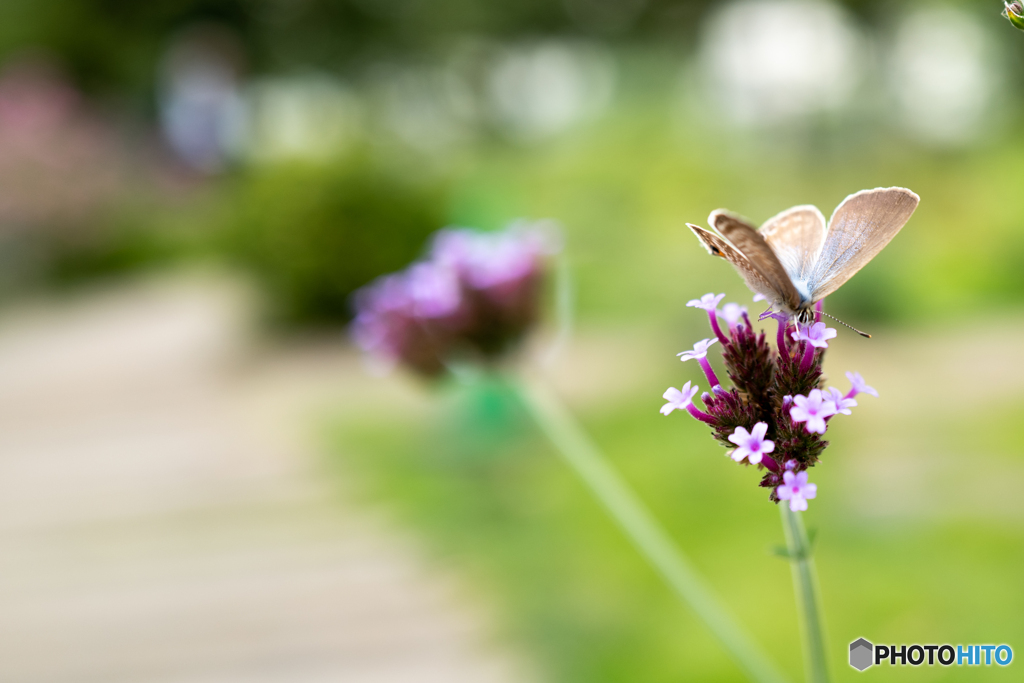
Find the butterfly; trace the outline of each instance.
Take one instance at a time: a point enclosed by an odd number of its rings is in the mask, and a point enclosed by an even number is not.
[[[723,209],[713,211],[707,219],[714,232],[692,224],[687,225],[711,254],[724,258],[736,268],[750,289],[764,296],[774,310],[787,314],[806,324],[813,321],[815,304],[845,283],[885,247],[907,222],[919,203],[919,196],[906,188],[893,187],[864,190],[848,196],[835,210],[827,224],[818,208],[808,205],[792,207],[769,219],[758,229],[744,218]]]

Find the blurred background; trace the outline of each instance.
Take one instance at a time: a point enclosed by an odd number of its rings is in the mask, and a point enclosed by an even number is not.
[[[825,363],[832,378],[856,369],[881,393],[834,426],[810,511],[837,680],[848,680],[847,643],[1007,643],[1024,652],[1024,422],[1024,235],[1023,38],[991,2],[558,0],[499,3],[404,0],[5,0],[0,6],[0,677],[6,681],[417,681],[737,681],[741,675],[691,612],[678,605],[563,466],[501,384],[431,386],[402,374],[372,375],[345,334],[355,289],[421,255],[431,233],[446,224],[497,230],[516,218],[554,218],[562,224],[575,299],[573,336],[555,371],[555,384],[598,441],[741,619],[795,681],[803,676],[789,568],[771,550],[783,542],[776,511],[747,469],[732,467],[694,421],[657,414],[665,387],[698,378],[673,356],[707,335],[705,318],[683,304],[711,290],[754,307],[731,268],[706,254],[684,227],[725,206],[760,222],[793,204],[816,203],[826,215],[849,193],[876,186],[909,186],[923,199],[909,225],[883,253],[828,301],[833,314],[875,335],[870,341],[841,331]],[[920,680],[955,680],[961,670],[921,667]],[[978,668],[971,679],[1005,679],[1012,671]],[[893,681],[906,672],[882,668],[869,675]]]

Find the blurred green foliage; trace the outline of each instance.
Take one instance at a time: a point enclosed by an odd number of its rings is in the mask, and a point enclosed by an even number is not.
[[[698,18],[712,1],[700,0],[680,3],[667,0],[613,3],[600,0],[570,0],[565,3],[533,0],[510,3],[488,3],[469,0],[444,0],[426,3],[409,0],[305,0],[299,3],[280,0],[163,0],[142,3],[130,0],[6,0],[0,4],[0,62],[25,51],[43,51],[60,61],[80,84],[92,92],[118,95],[145,105],[152,91],[153,77],[167,43],[178,31],[199,23],[211,23],[230,29],[239,37],[254,73],[310,68],[351,73],[379,61],[419,59],[445,51],[452,43],[468,35],[504,39],[550,35],[592,35],[647,42],[653,37],[676,40],[695,31]]]
[[[711,0],[656,0],[612,2],[608,0],[522,0],[512,3],[442,0],[428,3],[411,0],[167,0],[136,2],[130,0],[4,0],[0,5],[0,61],[27,52],[42,52],[57,59],[86,90],[133,103],[141,109],[150,109],[154,75],[171,36],[200,22],[224,27],[237,34],[254,74],[316,68],[350,75],[381,61],[416,61],[441,54],[466,36],[511,40],[553,36],[597,38],[622,45],[662,45],[677,53],[692,45],[703,15],[717,4]],[[900,9],[888,0],[846,0],[842,3],[867,23],[882,23]],[[946,4],[974,6],[969,0],[954,0]],[[1014,73],[1014,81],[1019,88],[1024,78]],[[1000,8],[996,2],[991,13],[997,19]]]
[[[232,180],[215,243],[217,252],[251,272],[268,297],[271,315],[280,323],[294,325],[332,323],[347,320],[352,314],[352,293],[379,275],[401,269],[422,252],[430,234],[444,225],[444,192],[436,181],[427,182],[387,170],[360,157],[328,165],[283,164],[253,169]]]
[[[149,269],[158,269],[199,257],[204,248],[204,234],[201,230],[187,229],[177,223],[169,206],[163,204],[145,206],[123,206],[103,216],[94,229],[85,235],[56,232],[39,238],[39,248],[45,250],[45,256],[38,265],[40,271],[31,274],[21,285],[29,286],[38,278],[59,289],[72,288],[94,280],[117,278]]]
[[[742,675],[692,612],[680,605],[530,422],[521,408],[506,404],[506,425],[468,433],[463,426],[478,388],[450,387],[431,396],[433,405],[422,414],[370,418],[340,414],[330,435],[342,480],[357,480],[363,501],[383,507],[431,538],[437,562],[453,563],[500,605],[505,633],[538,657],[551,680],[561,683],[666,683],[680,681],[742,681]],[[1021,406],[1018,400],[1005,415],[976,410],[936,427],[931,411],[901,409],[899,421],[890,420],[885,395],[829,429],[833,443],[813,473],[820,491],[806,522],[816,533],[816,549],[835,680],[860,680],[845,660],[847,643],[865,635],[876,642],[1016,642],[1024,636],[1018,568],[1024,557],[1018,521],[1009,516],[994,519],[965,500],[947,502],[967,485],[960,468],[947,466],[954,453],[998,451],[1003,439],[977,440]],[[700,424],[684,416],[667,419],[657,413],[660,389],[671,379],[649,376],[644,395],[622,394],[582,411],[587,429],[738,617],[792,680],[802,680],[798,626],[788,564],[774,552],[784,544],[778,512],[750,469],[733,465]],[[858,500],[867,474],[924,462],[900,457],[916,449],[935,459],[937,469],[922,486],[887,481],[886,492],[905,489],[910,498],[888,501],[889,511],[873,510]],[[1018,480],[1024,473],[1024,460],[1019,450],[981,468]],[[965,670],[935,666],[913,670],[932,682],[961,680]],[[1004,680],[1008,671],[992,666],[969,670],[972,680]],[[907,669],[880,667],[870,673],[881,681],[906,681]],[[992,494],[1008,502],[1015,495],[1008,486]],[[890,376],[877,378],[876,384],[898,383]]]

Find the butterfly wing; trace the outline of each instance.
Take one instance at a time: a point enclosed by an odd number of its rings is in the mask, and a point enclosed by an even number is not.
[[[746,257],[721,236],[698,226],[691,224],[687,224],[710,254],[726,259],[734,266],[751,290],[762,294],[771,299],[778,297],[769,283],[752,265]]]
[[[759,231],[762,236],[779,260],[799,291],[807,280],[817,260],[826,236],[826,223],[824,217],[816,206],[804,205],[788,209],[771,218],[763,224]],[[809,299],[809,293],[805,291],[801,293]]]
[[[746,221],[724,210],[715,210],[709,217],[709,222],[746,260],[750,267],[767,284],[769,291],[756,290],[769,297],[770,301],[783,305],[791,311],[795,311],[801,306],[801,298],[784,266],[760,233]]]
[[[907,222],[919,203],[919,196],[906,188],[893,187],[864,190],[849,196],[837,207],[830,220],[824,243],[807,281],[812,301],[817,301],[832,293],[848,280],[884,248]]]

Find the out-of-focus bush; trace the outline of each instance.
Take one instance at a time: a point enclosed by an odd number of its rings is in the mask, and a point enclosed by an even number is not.
[[[360,159],[328,165],[287,164],[258,167],[238,177],[229,202],[231,210],[218,246],[231,260],[252,272],[269,298],[270,311],[275,322],[290,325],[318,325],[345,321],[351,317],[351,293],[377,276],[401,268],[420,253],[429,235],[444,224],[444,194],[439,183],[419,181]]]

